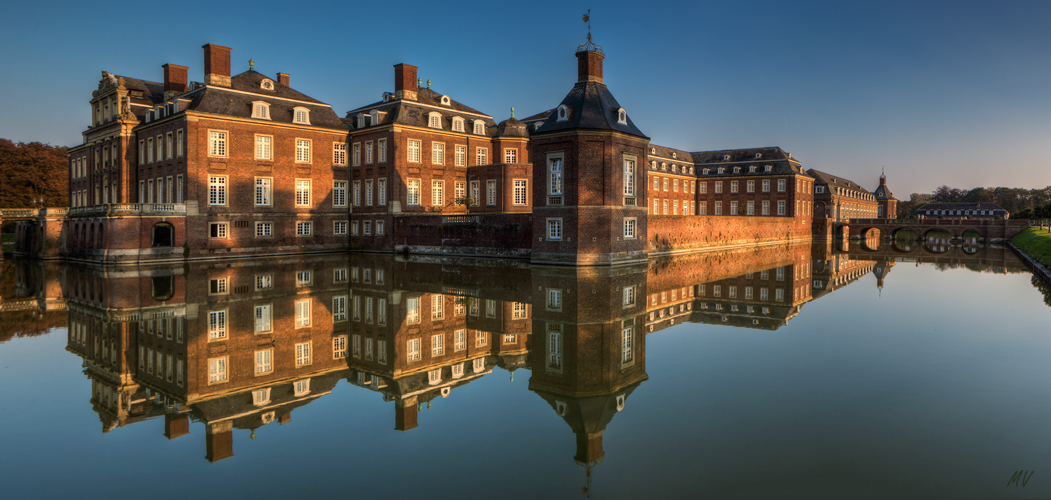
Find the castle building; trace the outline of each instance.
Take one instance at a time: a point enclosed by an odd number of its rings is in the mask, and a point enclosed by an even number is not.
[[[330,106],[290,88],[290,75],[280,72],[274,79],[252,70],[231,76],[230,48],[207,43],[204,47],[205,83],[188,82],[187,67],[166,63],[162,83],[105,74],[92,100],[93,123],[84,134],[84,144],[70,150],[70,208],[64,228],[66,256],[96,260],[134,260],[198,258],[259,253],[294,253],[346,249],[348,236],[346,128]]]
[[[881,177],[881,185],[884,198],[882,202],[871,192],[852,181],[810,168],[808,172],[814,179],[815,219],[826,219],[836,222],[843,222],[858,218],[885,218],[880,213],[880,207],[888,208],[892,198],[889,191],[885,187],[885,177]]]
[[[916,209],[916,215],[920,218],[967,219],[991,220],[996,218],[1005,219],[1010,218],[1010,213],[998,205],[993,203],[981,202],[983,203],[928,203]]]

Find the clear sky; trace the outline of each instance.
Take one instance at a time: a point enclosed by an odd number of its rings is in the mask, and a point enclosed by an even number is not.
[[[657,144],[693,151],[780,145],[809,167],[844,176],[874,190],[881,167],[885,166],[891,190],[901,197],[947,184],[957,187],[999,186],[1034,188],[1051,185],[1051,156],[1046,155],[1051,127],[1051,2],[885,2],[580,2],[518,2],[224,2],[127,5],[84,2],[12,2],[5,7],[0,42],[0,138],[75,146],[90,117],[88,103],[103,71],[161,82],[165,62],[190,66],[190,80],[203,81],[203,43],[231,46],[234,74],[247,70],[250,57],[262,73],[290,72],[292,87],[333,106],[338,114],[379,99],[383,91],[393,91],[393,64],[403,62],[419,66],[420,76],[440,92],[502,120],[514,105],[519,119],[556,106],[576,81],[575,47],[587,38],[581,15],[590,7],[594,40],[605,48],[605,82],[638,126]]]

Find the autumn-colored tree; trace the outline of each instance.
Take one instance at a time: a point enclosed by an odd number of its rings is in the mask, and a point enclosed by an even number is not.
[[[6,139],[0,139],[0,208],[66,207],[68,203],[68,162],[66,154],[67,147],[56,147],[37,142],[25,143],[15,143]]]

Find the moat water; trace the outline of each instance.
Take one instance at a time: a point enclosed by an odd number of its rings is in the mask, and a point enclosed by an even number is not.
[[[3,260],[0,281],[0,478],[5,498],[270,498],[274,497],[445,498],[1044,498],[1051,497],[1051,293],[1005,248],[938,241],[902,243],[872,241],[848,246],[823,243],[689,255],[614,270],[531,267],[524,262],[368,255],[346,255],[114,268]]]

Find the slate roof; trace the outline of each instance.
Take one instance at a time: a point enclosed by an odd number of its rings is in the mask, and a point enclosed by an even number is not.
[[[1006,213],[1006,210],[994,203],[989,203],[985,202],[981,203],[965,202],[961,202],[957,203],[929,203],[917,208],[917,211],[922,210],[987,210],[1002,211]]]
[[[760,162],[778,160],[786,160],[799,161],[791,158],[781,147],[761,147],[758,148],[733,149],[695,152],[691,153],[694,161],[696,164],[708,163]],[[761,158],[757,159],[755,154],[760,154]],[[727,160],[723,158],[727,155],[731,157]]]
[[[345,129],[345,124],[329,106],[286,86],[274,79],[274,92],[259,88],[259,84],[266,76],[254,71],[249,71],[232,77],[230,89],[238,91],[233,93],[224,87],[214,86],[206,86],[190,92],[180,97],[192,100],[187,109],[196,111],[247,118],[251,118],[253,101],[264,101],[269,103],[270,121],[278,123],[293,123],[293,107],[304,107],[310,110],[309,120],[311,125],[330,128]],[[290,101],[283,99],[295,99]]]
[[[130,100],[132,104],[137,104],[151,107],[164,102],[164,85],[161,83],[122,76],[114,75],[118,78],[123,78],[126,88],[132,91],[139,91],[130,93]]]
[[[362,114],[368,114],[375,110],[380,112],[378,123],[368,123],[365,128],[380,125],[393,123],[421,127],[427,127],[429,113],[436,112],[440,113],[443,121],[442,126],[443,130],[451,130],[452,117],[462,117],[465,121],[465,132],[470,134],[473,130],[473,120],[481,119],[486,125],[486,136],[494,136],[496,123],[492,117],[450,98],[448,105],[441,105],[441,99],[443,95],[426,88],[419,88],[417,92],[417,100],[390,100],[386,102],[380,101],[348,111],[344,122],[349,124],[352,128],[357,129],[357,115]]]
[[[650,156],[654,156],[669,160],[669,161],[694,164],[692,153],[677,149],[651,144],[650,144],[648,154]]]
[[[557,121],[557,113],[551,113],[544,121],[540,128],[535,130],[533,134],[541,134],[566,130],[580,129],[595,130],[612,130],[648,139],[646,135],[634,125],[629,112],[625,124],[618,123],[618,112],[621,107],[605,85],[593,82],[578,82],[560,104],[568,108],[567,119],[563,121]]]
[[[872,194],[871,192],[852,181],[813,169],[810,169],[808,172],[811,176],[816,178],[820,182],[830,186],[838,187],[858,191],[865,193]]]
[[[697,152],[690,153],[696,165],[695,173],[701,176],[757,175],[782,174],[796,174],[809,175],[798,160],[792,158],[781,147],[764,147],[760,148],[735,149]],[[742,167],[742,172],[736,174],[732,172],[732,167]],[[717,174],[719,166],[728,169],[722,174]],[[756,166],[756,172],[748,172],[747,167]],[[771,172],[766,172],[765,168],[769,164],[772,168]],[[708,174],[704,174],[705,168],[710,170]],[[757,153],[760,157],[756,158]]]
[[[526,124],[513,117],[503,121],[497,126],[496,137],[521,137],[528,138],[530,135]]]
[[[874,192],[877,199],[882,200],[891,200],[895,199],[892,194],[889,190],[884,184],[880,184]]]

